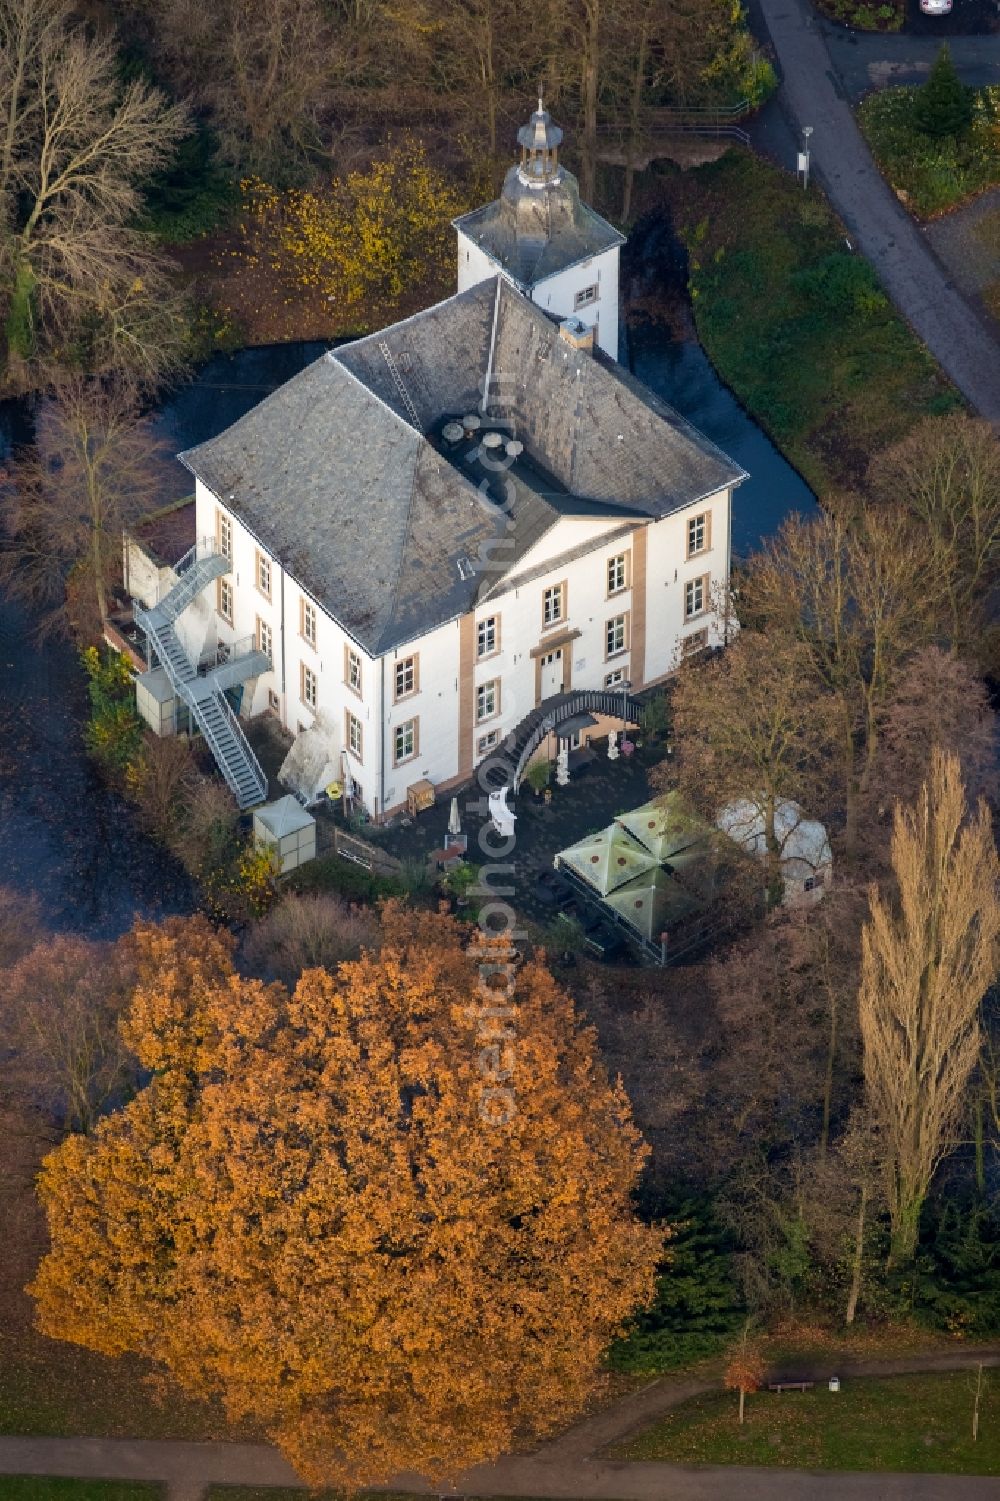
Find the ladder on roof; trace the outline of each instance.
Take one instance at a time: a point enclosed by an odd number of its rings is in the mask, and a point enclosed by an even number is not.
[[[384,358],[397,391],[413,425],[418,432],[423,430],[417,413],[387,342],[383,340],[379,342],[379,348]]]

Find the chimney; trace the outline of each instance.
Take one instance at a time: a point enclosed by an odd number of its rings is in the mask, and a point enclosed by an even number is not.
[[[593,353],[594,345],[594,328],[585,324],[582,320],[571,317],[561,321],[559,325],[560,338],[578,351]]]

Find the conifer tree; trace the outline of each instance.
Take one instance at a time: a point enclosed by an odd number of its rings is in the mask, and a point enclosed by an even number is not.
[[[914,109],[914,119],[918,129],[926,135],[939,138],[961,135],[971,125],[973,108],[971,91],[962,82],[955,67],[947,43],[943,43],[926,81],[917,94]]]

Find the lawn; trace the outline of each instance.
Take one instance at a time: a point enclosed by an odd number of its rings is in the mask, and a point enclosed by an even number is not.
[[[857,482],[873,454],[899,439],[922,417],[960,405],[960,400],[926,349],[892,307],[868,261],[848,248],[842,226],[818,190],[803,191],[791,175],[749,155],[731,151],[718,161],[688,172],[663,167],[660,178],[675,226],[688,249],[690,290],[698,334],[719,374],[820,495],[833,487]]]
[[[610,1449],[611,1457],[633,1460],[662,1460],[681,1463],[760,1465],[872,1471],[1000,1474],[1000,1375],[992,1371],[981,1406],[978,1443],[971,1440],[974,1372],[961,1372],[880,1379],[846,1379],[836,1395],[821,1385],[806,1393],[759,1393],[748,1398],[746,1424],[738,1426],[736,1394],[723,1391],[683,1403],[651,1429]]]
[[[0,1493],[5,1501],[162,1501],[164,1493],[161,1486],[135,1482],[90,1480],[61,1478],[4,1476],[0,1480]]]
[[[972,126],[962,136],[935,138],[922,133],[914,122],[914,108],[919,89],[910,85],[875,91],[860,104],[857,118],[881,172],[909,209],[922,218],[936,217],[1000,181],[1000,153],[995,115],[1000,102],[1000,89],[983,90],[978,98]]]

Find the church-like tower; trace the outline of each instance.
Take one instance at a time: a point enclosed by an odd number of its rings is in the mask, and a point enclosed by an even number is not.
[[[539,100],[537,110],[519,131],[520,161],[508,171],[499,199],[454,221],[458,242],[458,291],[499,273],[545,311],[560,319],[575,317],[593,329],[600,348],[617,360],[619,315],[619,253],[625,237],[581,200],[577,180],[558,160],[563,135]]]

